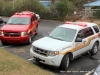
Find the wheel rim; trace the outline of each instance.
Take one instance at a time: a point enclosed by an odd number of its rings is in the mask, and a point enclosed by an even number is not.
[[[69,57],[67,57],[67,63],[66,65],[68,68],[69,64]]]
[[[96,53],[98,49],[98,46],[96,44],[93,49],[93,52]]]

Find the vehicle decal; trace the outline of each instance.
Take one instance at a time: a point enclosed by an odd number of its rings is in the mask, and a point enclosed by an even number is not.
[[[60,53],[64,55],[68,53],[69,52],[73,52],[82,48],[89,45],[91,41],[92,40],[98,37],[98,35],[97,35],[90,37],[86,43],[84,44],[80,44],[82,45],[77,46],[74,48],[68,51]]]
[[[29,29],[27,33],[31,33],[29,32],[32,31],[32,29],[36,26],[34,26],[30,29]]]

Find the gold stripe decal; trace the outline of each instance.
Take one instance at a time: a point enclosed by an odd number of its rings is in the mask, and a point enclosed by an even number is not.
[[[35,26],[32,27],[32,28],[28,30],[28,32],[29,34],[31,30],[32,32],[32,30]]]
[[[76,47],[66,52],[64,52],[60,53],[64,55],[69,52],[73,52],[79,49],[89,45],[91,41],[92,39],[93,41],[93,39],[98,37],[98,35],[92,37],[90,37],[86,43]]]

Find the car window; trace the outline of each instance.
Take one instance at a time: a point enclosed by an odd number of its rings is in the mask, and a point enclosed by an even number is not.
[[[33,17],[32,15],[31,22],[32,22],[36,20],[35,14]]]
[[[94,34],[92,29],[93,28],[89,27],[85,29],[84,30],[85,37],[86,37],[90,36]]]
[[[77,35],[77,38],[82,38],[83,39],[85,37],[84,30],[80,30]]]
[[[35,14],[34,17],[37,21],[38,18],[38,16],[37,18]]]
[[[49,37],[60,40],[69,42],[73,41],[74,38],[77,30],[68,28],[58,27],[54,29],[49,36]]]
[[[7,24],[20,25],[28,25],[30,23],[30,19],[26,17],[11,17],[7,23]]]
[[[99,32],[99,28],[97,26],[93,26],[94,29],[97,34]]]

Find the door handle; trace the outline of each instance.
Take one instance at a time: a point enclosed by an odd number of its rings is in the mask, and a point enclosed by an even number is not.
[[[87,41],[83,41],[84,45],[86,42]]]

